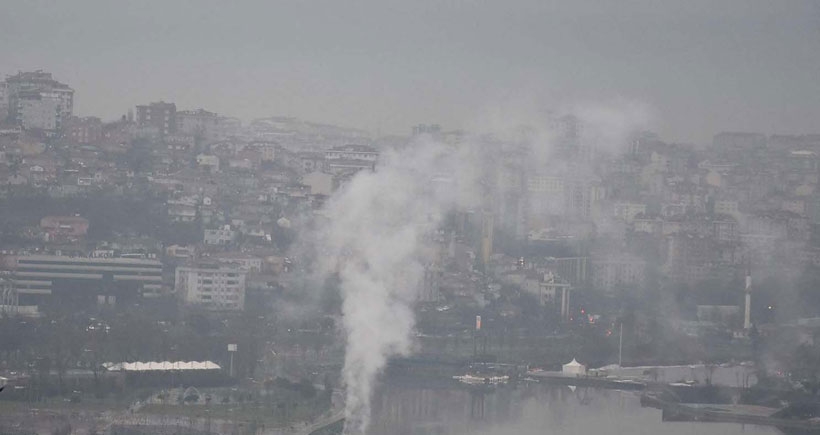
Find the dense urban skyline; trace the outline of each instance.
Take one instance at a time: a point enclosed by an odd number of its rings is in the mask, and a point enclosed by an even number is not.
[[[389,134],[405,134],[412,124],[433,122],[454,128],[471,127],[493,107],[527,105],[555,109],[569,101],[625,99],[642,103],[652,112],[655,130],[668,140],[708,144],[718,131],[755,131],[765,133],[813,133],[820,109],[820,84],[815,80],[820,64],[815,48],[820,39],[816,23],[820,10],[815,2],[707,2],[676,5],[640,2],[568,4],[528,1],[514,4],[465,1],[436,2],[276,3],[250,2],[226,9],[221,2],[115,4],[104,2],[83,1],[42,6],[39,2],[17,2],[0,17],[0,52],[4,59],[0,74],[43,68],[77,90],[76,114],[111,118],[146,100],[174,101],[182,107],[202,107],[246,120],[265,116],[286,115]]]
[[[178,0],[130,2],[5,2],[0,27],[0,433],[15,435],[411,435],[619,433],[712,434],[718,426],[724,435],[820,434],[820,128],[820,43],[820,3],[805,1],[578,2],[453,0],[255,1]]]

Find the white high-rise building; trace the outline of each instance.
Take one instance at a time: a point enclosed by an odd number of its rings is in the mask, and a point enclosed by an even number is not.
[[[31,72],[21,72],[15,75],[7,77],[4,83],[5,105],[6,112],[11,120],[27,128],[35,128],[47,130],[59,130],[62,121],[73,115],[73,102],[74,90],[67,85],[53,79],[52,74],[40,70]],[[0,110],[0,116],[4,112]]]
[[[220,311],[224,310],[231,311],[243,310],[245,302],[246,278],[246,271],[239,267],[220,264],[202,264],[190,267],[178,267],[175,276],[175,290],[184,305],[203,308],[209,310]]]
[[[62,125],[63,117],[62,102],[58,94],[51,92],[35,92],[27,92],[18,94],[17,98],[18,104],[17,108],[18,118],[21,126],[26,129],[34,129],[52,131],[56,131],[60,129]]]

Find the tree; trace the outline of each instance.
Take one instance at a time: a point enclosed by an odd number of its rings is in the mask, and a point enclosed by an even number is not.
[[[801,309],[801,314],[811,316],[820,315],[820,268],[810,265],[805,268],[796,283],[796,291]]]
[[[136,173],[151,169],[153,166],[153,156],[149,140],[138,138],[132,141],[124,156],[125,163],[127,167]]]
[[[48,333],[47,339],[50,359],[52,360],[58,376],[58,392],[63,395],[65,373],[69,366],[80,359],[79,357],[82,352],[84,341],[76,323],[64,319],[52,321],[47,329]]]
[[[801,344],[793,353],[789,361],[789,369],[792,379],[801,382],[813,397],[820,391],[820,350],[816,346],[812,346],[805,344]]]

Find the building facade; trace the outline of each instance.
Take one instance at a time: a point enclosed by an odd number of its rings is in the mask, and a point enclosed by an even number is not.
[[[103,125],[101,119],[96,117],[71,117],[64,121],[64,137],[78,144],[90,144],[99,142],[103,136]]]
[[[617,219],[630,223],[631,223],[637,215],[646,213],[646,204],[637,202],[623,201],[616,201],[613,205],[613,216]]]
[[[227,245],[232,243],[238,238],[238,234],[230,225],[226,225],[219,228],[213,229],[204,229],[204,236],[203,240],[206,245]]]
[[[325,160],[357,160],[374,162],[378,159],[379,153],[375,148],[365,145],[346,145],[342,146],[337,146],[325,151]]]
[[[16,109],[16,122],[25,129],[31,129],[55,132],[61,129],[63,121],[63,116],[62,103],[58,95],[50,92],[28,91],[19,93],[16,97],[17,104]]]
[[[25,127],[27,123],[31,128],[43,128],[39,125],[59,127],[59,121],[66,119],[73,114],[73,102],[74,90],[67,85],[56,81],[50,73],[38,70],[30,72],[22,72],[6,78],[4,88],[5,92],[6,111],[10,120]]]
[[[18,304],[34,306],[53,304],[90,305],[97,303],[113,304],[118,302],[159,295],[161,290],[163,267],[160,261],[151,259],[76,257],[53,255],[32,255],[7,258],[5,262],[14,281],[20,299]]]
[[[184,305],[218,311],[226,310],[233,311],[244,309],[246,284],[246,273],[241,267],[222,264],[202,264],[192,267],[178,267],[175,274],[175,289],[176,293]]]
[[[162,136],[174,133],[177,131],[176,107],[174,103],[168,103],[161,101],[151,103],[147,105],[140,105],[136,106],[136,117],[137,127],[142,130],[155,130],[157,134]]]
[[[642,287],[645,281],[645,269],[646,265],[644,260],[630,255],[623,254],[598,257],[593,257],[591,261],[592,277],[593,286],[598,289],[608,292],[629,287],[629,288]]]
[[[207,140],[213,140],[218,139],[220,131],[220,118],[218,114],[201,109],[196,110],[182,111],[176,112],[176,126],[179,133],[203,138]]]

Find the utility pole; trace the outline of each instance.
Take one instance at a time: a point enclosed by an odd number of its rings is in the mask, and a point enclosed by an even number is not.
[[[618,363],[619,369],[622,365],[622,355],[623,335],[623,324],[621,321],[620,325],[619,344],[619,350]]]
[[[210,409],[211,397],[209,393],[205,398],[206,404],[206,430],[207,434],[211,435],[211,407]]]

